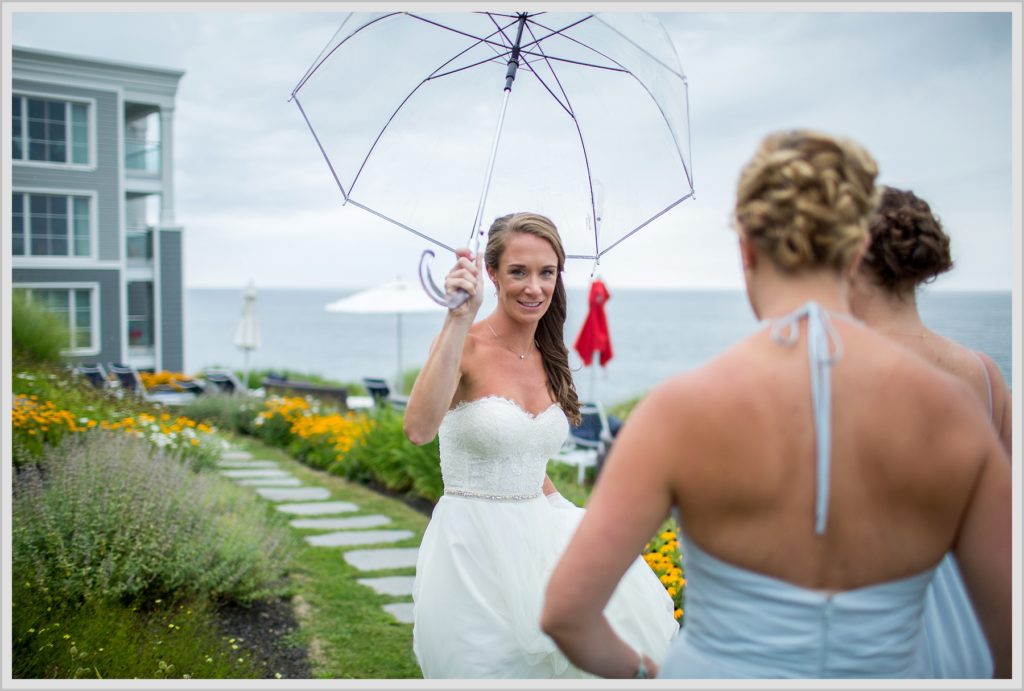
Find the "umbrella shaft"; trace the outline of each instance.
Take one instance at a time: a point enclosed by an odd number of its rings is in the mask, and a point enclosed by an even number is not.
[[[482,191],[470,236],[472,237],[474,258],[479,254],[481,239],[484,233],[482,221],[485,202],[488,195],[504,120],[507,109],[512,86],[519,64],[520,46],[527,15],[526,13],[521,13],[519,18],[516,38],[508,64],[503,100],[491,149]]]
[[[491,149],[482,191],[478,205],[472,233],[474,257],[479,253],[480,241],[484,231],[482,225],[483,212],[491,181],[504,120],[511,91],[505,91],[502,105]]]
[[[527,17],[526,13],[521,13],[519,17],[516,40],[513,46],[507,68],[506,79],[504,90],[507,92],[511,90],[513,81],[514,81],[519,64],[519,59],[522,35],[525,23]]]

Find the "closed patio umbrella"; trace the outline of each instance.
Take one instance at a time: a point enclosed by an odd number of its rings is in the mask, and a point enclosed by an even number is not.
[[[329,312],[357,314],[392,314],[396,316],[397,323],[396,336],[397,364],[395,384],[395,392],[404,393],[402,383],[402,314],[440,312],[445,309],[433,301],[423,292],[419,285],[398,279],[372,288],[361,291],[327,304],[324,309]]]
[[[243,302],[241,314],[234,341],[236,346],[242,350],[244,355],[244,372],[242,384],[248,390],[249,362],[250,352],[260,347],[260,340],[256,315],[256,292],[254,284],[251,280],[243,293]]]
[[[594,375],[597,365],[592,362],[596,353],[599,357],[600,366],[604,367],[613,357],[611,338],[604,307],[611,294],[601,279],[595,279],[591,284],[588,301],[589,309],[581,330],[574,344],[574,348],[582,359],[585,366],[592,367],[590,396],[592,401],[595,395]]]

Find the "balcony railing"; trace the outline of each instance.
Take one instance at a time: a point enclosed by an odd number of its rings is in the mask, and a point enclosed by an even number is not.
[[[152,228],[148,227],[146,228],[132,228],[127,230],[126,235],[126,256],[128,260],[147,261],[151,261],[153,257],[153,246],[152,241],[153,235]]]
[[[161,143],[142,139],[125,137],[125,166],[127,170],[151,173],[159,173],[161,164]]]

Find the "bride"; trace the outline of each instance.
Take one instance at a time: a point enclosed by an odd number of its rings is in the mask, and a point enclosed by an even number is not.
[[[445,493],[435,508],[420,548],[413,591],[414,615],[413,648],[425,678],[566,678],[590,676],[572,665],[539,626],[546,582],[584,512],[562,497],[546,475],[546,463],[567,438],[569,420],[579,420],[579,407],[563,339],[567,300],[561,276],[565,255],[556,227],[546,216],[521,212],[498,218],[492,225],[483,258],[461,249],[445,283],[446,291],[465,290],[471,299],[450,311],[413,388],[405,415],[405,434],[415,444],[425,444],[438,434]],[[672,601],[649,567],[637,557],[605,610],[614,628],[642,657],[635,666],[652,676],[677,631]],[[483,262],[499,299],[494,312],[474,324],[474,319],[483,301]]]

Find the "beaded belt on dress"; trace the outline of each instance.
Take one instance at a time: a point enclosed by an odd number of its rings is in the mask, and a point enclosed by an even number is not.
[[[542,496],[542,492],[539,490],[532,494],[520,494],[498,495],[455,488],[445,488],[444,494],[484,499],[495,501],[524,501],[538,498]]]

